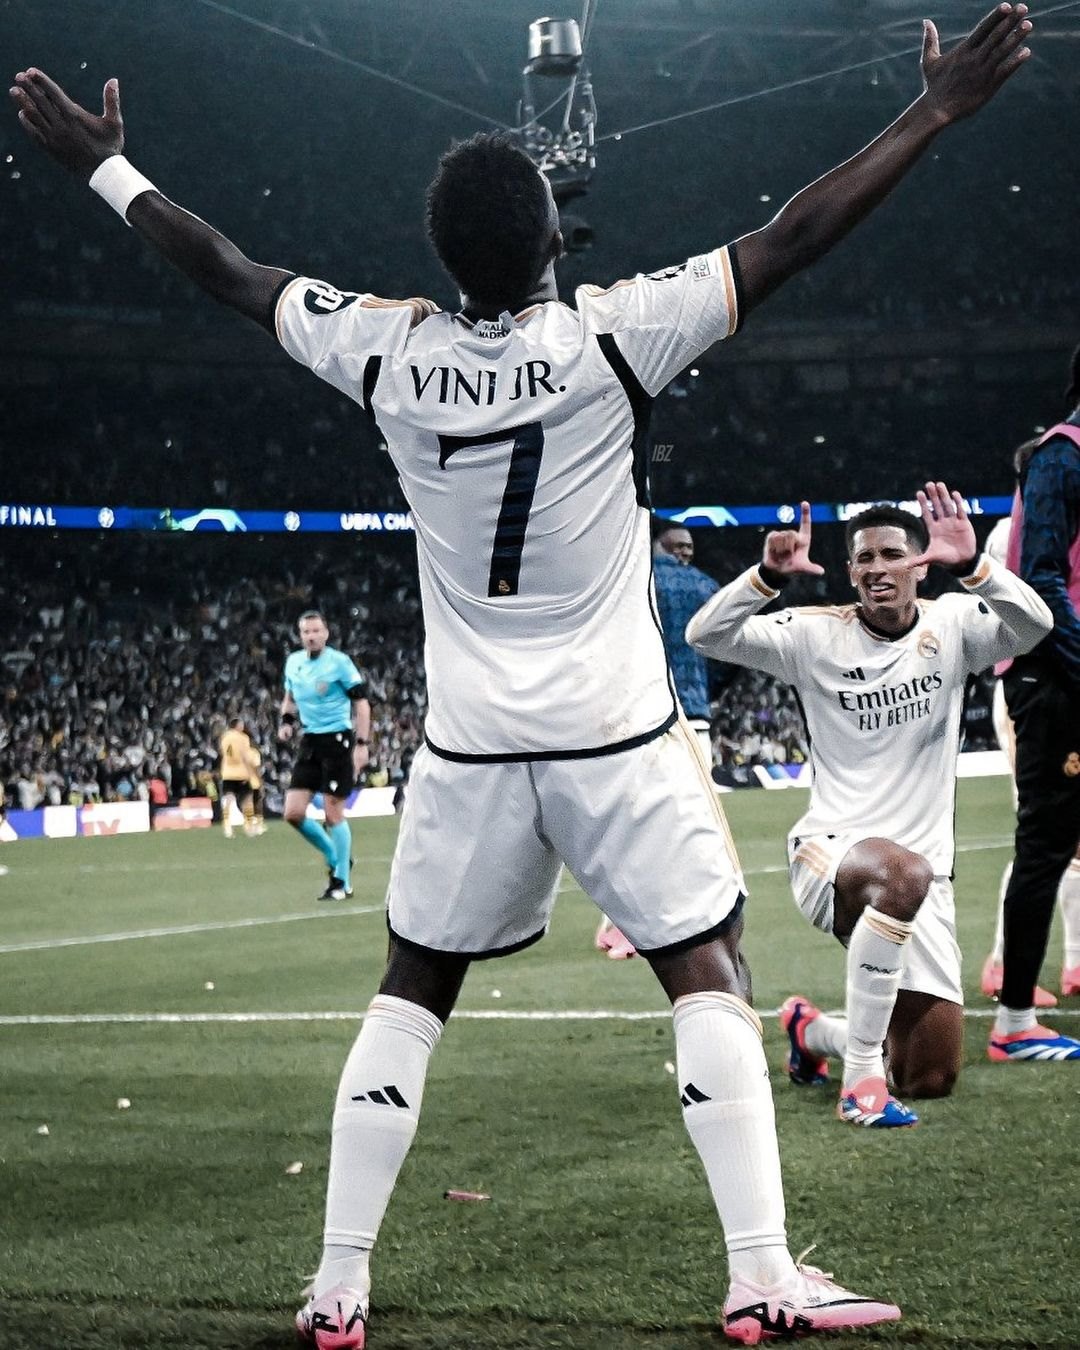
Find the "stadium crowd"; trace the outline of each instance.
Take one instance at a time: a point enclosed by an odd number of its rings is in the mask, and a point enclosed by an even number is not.
[[[0,619],[9,638],[0,666],[0,774],[10,803],[20,807],[148,797],[150,779],[161,778],[171,798],[213,793],[219,737],[229,717],[244,717],[261,752],[268,811],[278,812],[293,753],[276,740],[283,660],[295,646],[295,619],[314,604],[326,608],[338,643],[353,655],[368,679],[375,751],[368,782],[401,783],[420,737],[426,701],[415,568],[404,558],[372,550],[360,560],[309,555],[305,568],[282,567],[260,581],[245,579],[223,550],[210,566],[196,567],[136,543],[110,561],[92,541],[78,550],[58,545],[55,574],[35,577],[9,567],[0,586]],[[119,567],[129,567],[142,584],[124,583]]]
[[[23,807],[148,798],[151,779],[160,778],[170,798],[216,793],[218,739],[229,717],[243,717],[262,756],[268,813],[278,814],[294,755],[276,737],[284,657],[297,646],[295,620],[307,607],[321,607],[329,617],[333,642],[354,657],[369,682],[374,745],[367,783],[402,784],[421,738],[426,699],[417,579],[411,538],[380,542],[333,537],[313,547],[299,537],[271,540],[230,536],[53,535],[48,540],[48,565],[40,551],[13,548],[14,536],[6,536],[0,579],[0,622],[7,639],[0,663],[0,775],[9,805]],[[714,759],[718,780],[734,786],[752,782],[754,766],[802,764],[808,753],[802,718],[791,690],[758,671],[710,665]],[[753,562],[761,545],[759,531],[698,531],[699,562],[724,580]],[[985,687],[969,701],[966,729],[970,749],[993,745]],[[835,585],[814,579],[799,583],[785,599],[797,604],[840,595]],[[820,530],[817,552],[836,578],[840,559],[840,531]]]

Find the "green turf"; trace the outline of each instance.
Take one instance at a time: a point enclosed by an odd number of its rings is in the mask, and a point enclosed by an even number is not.
[[[355,1026],[346,1020],[239,1023],[0,1026],[0,1350],[285,1349],[299,1290],[317,1260],[332,1095]],[[675,1100],[669,1020],[452,1023],[433,1061],[418,1142],[403,1171],[377,1253],[371,1350],[692,1349],[721,1344],[714,1325],[725,1283],[716,1221]],[[814,1257],[854,1286],[897,1297],[906,1313],[896,1330],[843,1338],[850,1347],[1080,1346],[1080,1318],[1074,1309],[1076,1176],[1080,1175],[1080,1075],[1075,1066],[991,1066],[983,1058],[987,1021],[969,1021],[965,1073],[953,1100],[924,1104],[919,1130],[881,1135],[847,1129],[834,1120],[832,1093],[796,1090],[775,1075],[793,1246],[820,1244]],[[313,903],[323,878],[315,855],[282,826],[256,842],[201,832],[10,845],[2,853],[0,945],[305,913],[303,921],[0,954],[0,1015],[362,1010],[377,982],[386,940],[380,905],[396,822],[357,824],[356,916]],[[785,888],[783,835],[805,800],[796,792],[734,794],[724,799],[753,887],[747,937],[759,1007],[772,1008],[794,987],[834,1006],[843,995],[842,952],[798,917]],[[510,959],[474,966],[459,1006],[468,1010],[663,1009],[644,963],[611,963],[591,950],[594,911],[569,884],[545,944]],[[962,784],[957,891],[972,1007],[986,1007],[975,988],[1011,824],[1003,780]],[[441,1199],[447,1187],[490,1192],[488,1204],[459,1206]],[[766,1022],[771,1060],[782,1054],[776,1021]],[[1068,1010],[1056,1024],[1080,1033],[1080,1016]]]

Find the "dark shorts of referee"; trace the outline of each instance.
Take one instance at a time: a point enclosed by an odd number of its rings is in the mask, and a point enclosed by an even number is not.
[[[250,782],[246,779],[230,779],[222,778],[222,797],[232,794],[238,803],[243,803],[252,793]]]
[[[343,798],[347,797],[355,785],[352,755],[355,733],[350,729],[340,731],[321,733],[305,733],[301,738],[298,755],[290,781],[290,789],[314,793],[320,792]]]

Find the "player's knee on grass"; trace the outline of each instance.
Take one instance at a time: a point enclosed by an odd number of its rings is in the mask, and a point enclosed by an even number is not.
[[[934,880],[933,868],[924,857],[886,839],[869,839],[856,844],[845,857],[837,873],[834,928],[834,934],[844,942],[849,938],[862,910],[870,906],[902,922],[912,923]]]
[[[932,1098],[949,1096],[956,1083],[962,1062],[963,1032],[963,1011],[959,1005],[929,994],[907,990],[900,990],[886,1042],[890,1077],[900,1098]]]
[[[903,1075],[892,1074],[896,1092],[902,1098],[922,1099],[933,1098],[942,1098],[951,1095],[959,1074],[955,1068],[939,1065],[928,1065],[914,1068]]]

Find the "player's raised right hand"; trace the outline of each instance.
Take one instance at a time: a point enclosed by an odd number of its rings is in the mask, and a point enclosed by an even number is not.
[[[988,102],[1003,84],[1032,54],[1024,44],[1033,27],[1026,4],[1003,3],[998,5],[964,38],[946,53],[941,52],[937,27],[929,20],[924,21],[922,64],[925,100],[943,124],[947,124],[972,115]]]
[[[111,78],[104,87],[102,116],[92,114],[69,98],[62,88],[39,69],[33,67],[18,73],[8,93],[19,108],[18,117],[30,138],[66,169],[88,179],[105,159],[122,153],[124,144],[123,124],[120,109],[118,81]]]
[[[826,569],[810,560],[809,555],[811,540],[811,506],[806,500],[800,503],[800,522],[798,530],[773,531],[766,535],[762,563],[776,573],[822,575]]]

